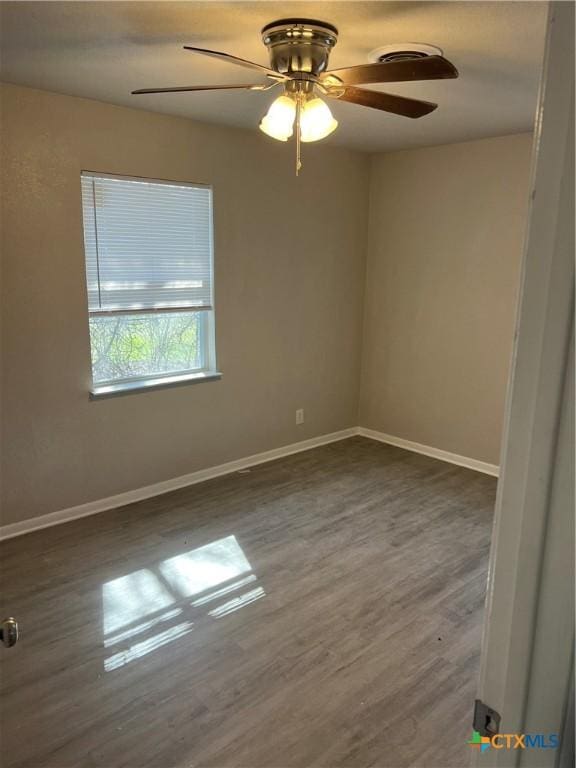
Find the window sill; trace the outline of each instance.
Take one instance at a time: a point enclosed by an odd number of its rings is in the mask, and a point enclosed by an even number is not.
[[[215,371],[205,371],[203,372],[163,377],[96,386],[90,392],[90,399],[95,400],[154,390],[218,380],[222,379],[222,373]]]

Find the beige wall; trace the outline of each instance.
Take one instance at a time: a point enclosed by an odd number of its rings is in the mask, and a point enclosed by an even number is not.
[[[294,178],[292,148],[267,139],[255,131],[241,131],[14,86],[2,87],[3,128],[2,315],[2,525],[91,501],[356,424],[362,426],[497,464],[527,197],[531,137],[522,135],[372,157],[323,145],[305,148],[303,176]],[[214,184],[217,353],[223,380],[89,402],[90,366],[79,173],[82,169]],[[305,408],[305,425],[295,426],[295,408]]]
[[[305,149],[303,175],[295,179],[293,147],[279,144],[256,132],[231,129],[8,85],[3,90],[3,452],[3,524],[7,524],[132,489],[293,442],[357,424],[368,185],[368,157],[323,145]],[[217,352],[222,381],[89,402],[90,359],[84,271],[80,187],[80,169],[210,183],[214,185]],[[295,426],[295,408],[305,408],[306,424]]]
[[[528,203],[531,137],[530,133],[459,144],[399,152],[375,157],[372,164],[367,279],[359,424],[391,435],[491,463],[498,463],[505,393],[510,360],[523,239]]]

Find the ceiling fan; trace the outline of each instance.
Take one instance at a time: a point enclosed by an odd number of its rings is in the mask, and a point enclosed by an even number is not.
[[[320,95],[412,118],[419,118],[435,110],[438,104],[357,87],[357,85],[456,78],[458,73],[455,67],[441,55],[426,55],[425,47],[413,46],[414,50],[393,50],[383,55],[373,63],[332,70],[327,70],[329,55],[338,38],[338,29],[329,23],[305,19],[283,19],[268,24],[262,30],[262,39],[269,51],[271,66],[266,66],[225,53],[186,45],[185,49],[250,69],[267,78],[268,82],[259,84],[192,86],[141,89],[131,92],[135,94],[169,93],[218,90],[238,90],[265,91],[281,85],[284,91],[271,105],[259,126],[262,131],[279,141],[286,141],[293,135],[296,124],[296,174],[300,168],[300,142],[312,142],[324,138],[333,132],[338,124]]]

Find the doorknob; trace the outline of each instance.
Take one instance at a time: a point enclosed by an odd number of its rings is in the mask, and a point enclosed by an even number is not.
[[[10,617],[4,619],[0,624],[0,640],[5,647],[11,647],[15,645],[19,636],[18,623],[14,618]]]

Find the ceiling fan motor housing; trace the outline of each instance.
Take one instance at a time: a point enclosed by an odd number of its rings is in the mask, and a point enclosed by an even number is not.
[[[304,80],[308,74],[315,78],[327,69],[330,51],[337,41],[338,31],[335,27],[325,22],[305,19],[283,19],[268,24],[262,30],[262,38],[269,51],[272,68],[279,73],[289,75],[303,75]]]

